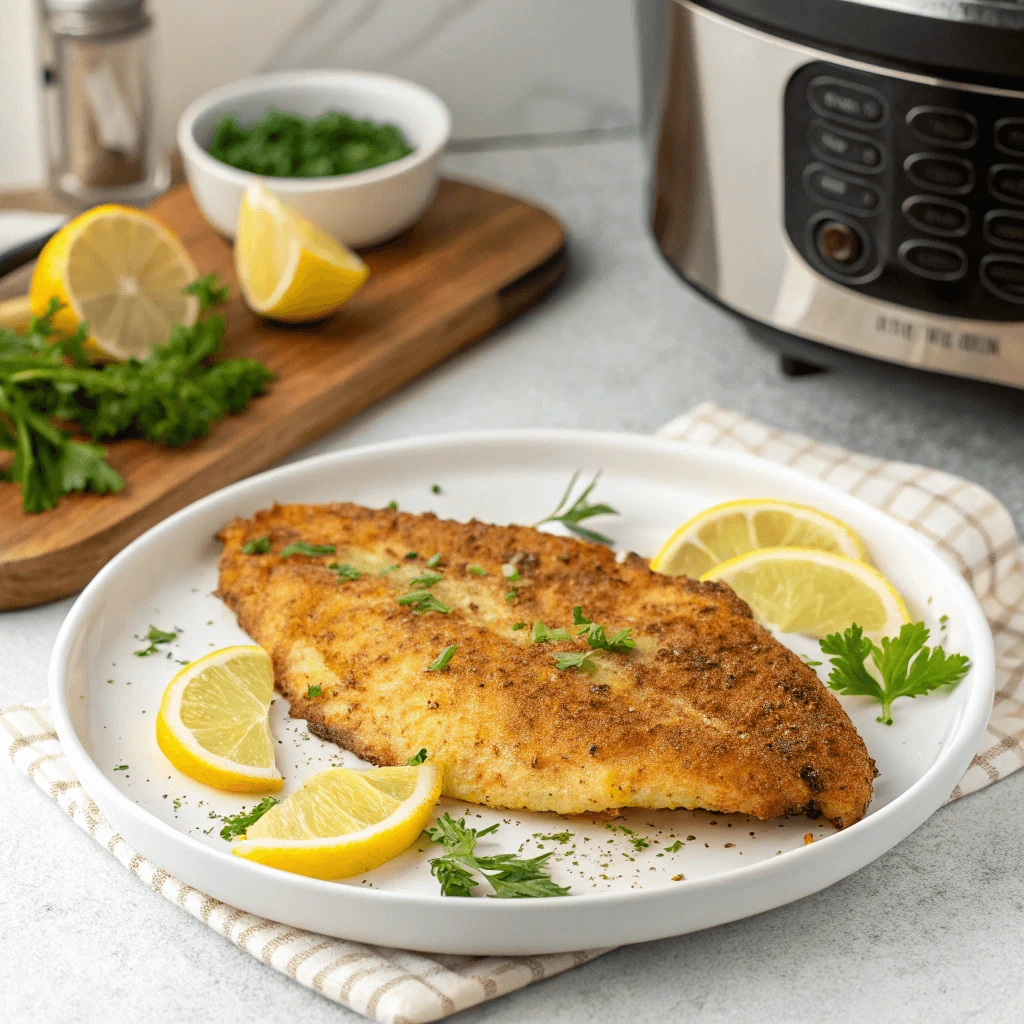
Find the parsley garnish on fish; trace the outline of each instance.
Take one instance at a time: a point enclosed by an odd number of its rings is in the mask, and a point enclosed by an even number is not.
[[[468,565],[466,571],[478,576],[487,576],[487,570],[480,566],[474,565]]]
[[[572,637],[568,630],[561,628],[552,629],[540,621],[536,621],[533,626],[531,633],[531,639],[533,643],[550,642],[559,642],[571,640]]]
[[[445,648],[431,663],[425,671],[437,672],[446,670],[449,663],[456,650],[456,645],[452,644]]]
[[[244,835],[247,828],[261,818],[268,810],[279,802],[275,797],[265,797],[248,812],[241,811],[237,814],[221,817],[224,824],[220,832],[220,838],[229,841],[236,837]]]
[[[438,552],[431,556],[426,562],[426,566],[429,568],[436,568],[440,563],[442,556],[440,552]]]
[[[427,589],[443,579],[443,574],[428,570],[410,580],[410,586]]]
[[[583,652],[561,652],[553,655],[556,668],[561,671],[576,668],[592,674],[598,668],[592,660],[594,651],[585,651]]]
[[[632,630],[628,628],[620,631],[610,638],[606,637],[605,628],[593,623],[582,613],[581,605],[573,608],[574,624],[582,627],[577,631],[577,635],[586,637],[588,643],[591,648],[610,651],[616,653],[625,653],[635,647],[635,641],[629,635]]]
[[[904,624],[896,638],[883,638],[880,646],[864,635],[861,627],[854,624],[844,632],[829,635],[819,642],[822,652],[830,657],[831,671],[827,681],[831,688],[846,695],[865,695],[881,702],[881,713],[876,720],[887,725],[892,725],[892,702],[901,697],[917,697],[945,685],[956,686],[972,667],[969,658],[960,654],[947,655],[941,646],[926,647],[929,631],[923,622]],[[876,680],[866,667],[865,662],[869,655],[882,680]]]
[[[479,831],[466,826],[464,817],[456,820],[446,813],[436,819],[436,825],[426,831],[430,839],[445,849],[445,856],[430,859],[431,872],[439,881],[443,896],[468,897],[478,884],[474,872],[483,878],[493,890],[488,896],[496,898],[518,898],[566,896],[570,889],[554,883],[547,872],[547,864],[552,851],[533,858],[520,858],[513,854],[478,856],[475,851],[479,839],[497,830],[499,826],[495,824]]]
[[[399,563],[394,563],[383,568],[379,570],[378,575],[385,575],[399,568]]]
[[[418,766],[426,761],[428,757],[428,752],[426,748],[421,748],[418,752],[407,760],[406,764],[409,766]]]
[[[317,684],[312,684],[307,687],[306,696],[308,698],[314,698],[322,695],[322,687]]]
[[[613,543],[611,539],[595,531],[579,525],[583,520],[602,515],[618,515],[617,510],[604,503],[591,504],[588,499],[600,477],[600,473],[596,474],[592,481],[572,503],[567,505],[580,475],[580,471],[576,471],[573,475],[566,491],[553,512],[549,515],[533,524],[535,528],[550,522],[559,522],[578,537],[588,541],[609,545]]]
[[[270,552],[271,544],[269,535],[265,535],[249,541],[242,547],[242,552],[247,555],[264,554]]]
[[[293,555],[303,555],[312,557],[330,554],[334,554],[336,550],[335,545],[315,545],[300,541],[290,543],[282,549],[280,553],[280,558],[287,558]]]
[[[164,631],[151,624],[147,633],[144,637],[138,639],[149,641],[149,646],[134,652],[137,657],[145,657],[158,652],[158,645],[171,643],[177,638],[178,634],[176,631]]]
[[[413,611],[419,613],[435,611],[445,614],[449,614],[451,610],[450,606],[440,601],[426,590],[418,590],[397,597],[397,602],[401,605],[413,605]]]
[[[510,582],[519,582],[522,578],[514,564],[506,563],[501,566],[502,575]]]
[[[516,622],[510,627],[514,631],[519,631],[526,628],[528,624],[525,622]]]
[[[398,510],[398,505],[397,501],[393,499],[388,503],[387,507],[389,510],[396,511]]]
[[[419,557],[418,552],[416,551],[409,551],[403,556],[407,560],[414,560]]]
[[[333,562],[328,564],[327,568],[334,572],[340,582],[359,580],[364,574],[349,563],[341,563]]]

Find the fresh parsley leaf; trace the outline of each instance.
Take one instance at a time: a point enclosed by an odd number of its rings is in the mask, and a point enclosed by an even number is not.
[[[576,470],[571,479],[569,485],[553,513],[533,524],[535,528],[549,522],[559,522],[571,532],[587,541],[609,545],[613,543],[611,539],[595,531],[579,525],[583,520],[602,515],[618,515],[617,510],[604,503],[591,504],[588,499],[600,477],[600,473],[596,474],[592,481],[572,503],[568,504],[581,472]]]
[[[121,771],[128,770],[129,766],[127,764],[123,764],[114,767],[113,771]]]
[[[428,752],[426,748],[421,748],[416,754],[409,758],[406,762],[408,766],[417,766],[425,762],[428,757]]]
[[[446,670],[449,663],[456,650],[456,645],[452,644],[445,648],[431,663],[425,671],[437,672]]]
[[[322,687],[317,684],[312,684],[307,686],[306,697],[309,698],[314,698],[322,696]]]
[[[507,603],[514,603],[518,596],[518,591],[513,588],[508,591],[505,595],[505,599]]]
[[[511,627],[512,631],[519,631],[526,628],[527,624],[526,622],[517,622],[513,623]]]
[[[561,628],[551,629],[540,621],[536,621],[533,626],[531,633],[531,640],[533,643],[552,642],[559,642],[571,640],[572,637],[568,630]]]
[[[431,556],[426,562],[427,568],[436,568],[440,563],[442,556],[440,552],[438,552]]]
[[[151,624],[148,631],[144,637],[140,638],[149,642],[148,647],[133,652],[138,657],[146,657],[158,652],[158,645],[171,643],[177,638],[178,634],[176,631],[164,631]]]
[[[573,611],[573,621],[574,625],[590,625],[590,620],[583,614],[581,606],[574,606]]]
[[[583,614],[581,606],[575,606],[573,610],[574,624],[581,626],[576,635],[585,636],[590,648],[610,651],[617,653],[624,653],[635,648],[635,640],[630,637],[631,629],[628,628],[620,631],[610,638],[606,637],[605,627],[593,623]]]
[[[444,847],[446,856],[430,859],[431,872],[439,881],[443,896],[469,896],[478,884],[474,876],[474,871],[488,883],[493,891],[490,895],[495,898],[531,898],[568,895],[569,888],[555,884],[546,871],[551,852],[532,858],[520,858],[513,854],[478,856],[475,852],[478,839],[498,829],[497,824],[478,831],[465,826],[465,818],[454,820],[445,812],[426,833],[432,841]]]
[[[576,668],[589,673],[596,671],[596,665],[592,660],[594,651],[585,651],[583,652],[561,652],[553,655],[556,668],[561,671]]]
[[[669,846],[665,848],[665,852],[672,853],[678,852],[679,850],[683,848],[683,842],[677,839],[674,843]]]
[[[576,834],[568,831],[564,831],[559,833],[547,834],[533,834],[533,838],[542,841],[549,841],[564,844],[568,843]]]
[[[279,802],[275,797],[265,797],[248,812],[241,811],[237,814],[221,817],[224,824],[220,832],[220,838],[229,841],[236,837],[244,835],[247,828],[261,818],[268,810]]]
[[[407,560],[414,560],[419,557],[418,552],[416,551],[409,551],[403,556]]]
[[[522,578],[514,564],[506,563],[501,566],[502,575],[510,582],[519,582]]]
[[[487,571],[482,567],[475,565],[468,565],[466,571],[478,576],[484,576],[488,575]]]
[[[434,585],[443,579],[443,575],[430,570],[427,570],[410,580],[410,586],[420,588],[426,589]]]
[[[335,553],[336,549],[335,545],[314,545],[301,541],[297,541],[289,544],[282,549],[280,553],[280,558],[287,558],[293,555],[301,555],[313,557],[331,554]]]
[[[431,489],[432,493],[439,496],[442,492],[442,488],[437,484],[432,484]]]
[[[393,499],[388,503],[387,507],[389,510],[396,511],[398,510],[398,505],[397,501]]]
[[[359,580],[365,574],[348,563],[341,563],[333,562],[328,564],[327,568],[334,572],[339,582],[344,582]]]
[[[184,289],[186,293],[199,297],[200,312],[205,312],[214,306],[224,303],[230,292],[230,286],[218,284],[216,274],[211,273],[197,279]]]
[[[268,553],[271,548],[271,544],[269,535],[265,535],[249,541],[242,547],[242,552],[247,555],[264,554]]]
[[[829,686],[838,692],[849,695],[864,695],[878,701],[882,705],[877,721],[887,725],[892,725],[892,702],[901,697],[918,697],[942,686],[956,686],[970,670],[970,659],[960,654],[947,655],[941,646],[928,648],[929,631],[923,622],[904,624],[896,638],[882,638],[880,646],[864,635],[861,627],[855,623],[842,634],[831,634],[820,641],[821,651],[830,658],[831,670],[828,680]],[[869,654],[881,680],[877,680],[864,665]]]
[[[399,596],[396,601],[401,605],[411,605],[416,613],[435,611],[448,615],[451,611],[451,607],[440,601],[427,591],[421,589]]]

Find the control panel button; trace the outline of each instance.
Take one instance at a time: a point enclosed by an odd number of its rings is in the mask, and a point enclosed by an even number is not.
[[[1024,166],[1007,164],[997,164],[992,167],[989,174],[989,190],[996,198],[1009,203],[1024,205]]]
[[[871,214],[877,211],[881,204],[881,194],[875,187],[864,181],[820,164],[813,164],[806,169],[804,176],[805,187],[812,198],[825,205],[830,205],[847,211],[864,215]]]
[[[982,283],[990,292],[998,297],[1014,303],[1024,303],[1024,257],[989,255],[982,259],[980,271]]]
[[[931,106],[918,106],[909,111],[906,117],[907,122],[918,138],[930,144],[961,149],[972,147],[978,138],[977,121],[973,116],[961,111]]]
[[[886,118],[887,106],[884,97],[873,89],[823,75],[812,80],[808,87],[808,100],[813,109],[820,114],[852,124],[874,127],[882,124]]]
[[[814,230],[814,239],[818,253],[829,265],[841,270],[850,270],[856,267],[865,249],[863,238],[853,226],[842,221],[831,219],[823,219]]]
[[[908,177],[916,184],[921,187],[948,194],[961,194],[970,191],[974,183],[974,166],[968,161],[960,158],[921,153],[908,157],[904,163],[904,169]]]
[[[828,124],[822,121],[814,121],[810,127],[808,137],[809,146],[816,156],[844,167],[860,171],[873,172],[881,168],[883,161],[882,151],[871,139]]]
[[[916,239],[902,243],[899,249],[899,258],[906,267],[920,276],[934,280],[953,281],[963,276],[967,268],[967,258],[963,251],[956,247],[945,243]]]
[[[1024,213],[1002,210],[994,210],[987,213],[984,221],[983,230],[986,239],[991,243],[1009,248],[1024,249]]]
[[[995,126],[995,144],[996,148],[1009,155],[1024,157],[1024,118],[1004,118],[996,121]]]
[[[954,201],[930,196],[913,196],[904,201],[902,209],[905,217],[910,224],[918,229],[929,233],[950,237],[958,237],[967,233],[970,225],[970,213],[967,207]]]

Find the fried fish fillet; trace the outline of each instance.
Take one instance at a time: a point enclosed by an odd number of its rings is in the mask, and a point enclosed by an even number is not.
[[[621,562],[607,548],[522,527],[464,523],[349,504],[277,506],[231,522],[222,532],[219,595],[236,612],[240,624],[273,658],[276,686],[311,730],[377,765],[400,765],[422,748],[444,767],[444,794],[497,808],[583,813],[626,807],[693,808],[745,813],[761,819],[796,813],[825,817],[840,829],[861,819],[871,798],[874,763],[844,710],[809,667],[753,620],[749,607],[726,585],[654,574],[636,554]],[[572,625],[574,605],[610,636],[629,627],[637,647],[626,653],[596,651],[583,667],[559,670],[554,655],[591,650]],[[570,640],[533,643],[530,626],[536,622],[571,632]],[[335,554],[280,556],[283,547],[297,542],[334,546]],[[242,546],[268,535],[270,552],[246,555]],[[450,644],[457,648],[445,669],[426,669]],[[398,598],[418,592],[430,594],[443,609]],[[440,553],[434,570],[425,563]]]

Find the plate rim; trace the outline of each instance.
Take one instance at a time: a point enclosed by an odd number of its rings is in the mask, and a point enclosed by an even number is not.
[[[964,625],[978,646],[972,667],[973,685],[956,731],[923,775],[887,805],[827,839],[787,852],[781,861],[771,858],[692,881],[681,887],[575,894],[568,900],[543,900],[545,912],[565,915],[582,906],[608,908],[660,900],[685,901],[727,885],[745,886],[778,874],[783,861],[795,870],[835,859],[899,821],[908,804],[916,805],[923,791],[936,788],[942,778],[953,776],[949,793],[970,764],[988,722],[995,691],[995,653],[990,627],[977,599],[961,575],[950,566],[913,530],[861,499],[794,468],[755,455],[656,436],[624,432],[558,428],[497,428],[444,432],[354,446],[312,456],[244,478],[196,500],[147,530],[111,559],[78,595],[62,624],[51,655],[48,677],[51,712],[63,752],[89,796],[120,814],[215,867],[234,871],[256,884],[289,885],[308,894],[343,894],[357,910],[395,903],[413,909],[437,910],[452,907],[452,900],[437,893],[429,895],[350,886],[281,871],[233,856],[230,851],[211,848],[153,815],[123,794],[95,763],[73,726],[66,689],[70,653],[81,621],[109,578],[155,536],[171,530],[204,508],[319,469],[392,452],[457,445],[481,446],[531,442],[585,443],[663,452],[684,458],[715,459],[744,468],[762,470],[767,466],[778,476],[810,484],[834,495],[839,504],[852,503],[868,517],[901,534],[910,544],[931,559],[972,615]],[[460,913],[493,916],[536,912],[536,901],[473,899],[458,901]],[[858,853],[856,867],[842,872],[833,882],[855,872],[902,841],[941,806],[948,794],[944,792],[922,818],[918,812],[908,816],[916,822],[909,830],[896,823],[899,838],[864,860]],[[777,906],[802,897],[797,895],[772,904]],[[819,884],[802,895],[822,889]]]

